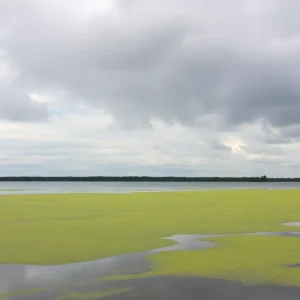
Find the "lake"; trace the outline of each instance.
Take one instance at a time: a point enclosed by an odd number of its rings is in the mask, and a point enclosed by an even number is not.
[[[78,193],[122,193],[145,192],[184,191],[205,190],[228,189],[300,189],[300,182],[0,182],[0,194],[35,194],[68,193],[73,192]]]

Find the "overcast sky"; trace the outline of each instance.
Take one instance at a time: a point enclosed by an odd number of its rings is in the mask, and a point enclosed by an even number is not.
[[[237,176],[300,176],[300,0],[51,0],[0,0],[0,176],[13,175],[127,175]]]

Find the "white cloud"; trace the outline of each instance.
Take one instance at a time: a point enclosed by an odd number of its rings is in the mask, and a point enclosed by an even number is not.
[[[299,4],[296,0],[280,1],[221,0],[211,1],[179,0],[153,1],[127,0],[86,0],[42,1],[2,0],[0,7],[0,175],[62,175],[124,175],[128,174],[147,175],[168,175],[231,176],[261,175],[265,173],[269,176],[298,176],[300,142],[300,90],[298,86],[300,53]]]
[[[86,108],[84,115],[77,111],[64,114],[54,118],[50,122],[38,124],[3,121],[0,124],[0,139],[1,147],[0,151],[1,175],[59,175],[63,174],[80,175],[126,175],[130,174],[145,175],[170,175],[175,174],[180,175],[178,168],[186,175],[211,176],[233,176],[260,175],[262,169],[270,176],[281,175],[282,169],[287,174],[294,175],[288,171],[292,168],[292,164],[300,164],[297,153],[300,149],[300,144],[287,145],[282,147],[286,155],[270,153],[269,145],[263,143],[262,137],[257,135],[255,140],[245,134],[249,128],[240,131],[223,133],[221,137],[212,129],[208,127],[196,130],[190,127],[177,124],[172,125],[158,121],[152,121],[153,127],[129,131],[125,131],[115,125],[113,117],[103,111]]]

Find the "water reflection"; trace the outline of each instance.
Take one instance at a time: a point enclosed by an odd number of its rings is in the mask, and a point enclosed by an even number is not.
[[[176,242],[175,245],[132,254],[115,256],[94,261],[51,266],[17,265],[0,265],[0,293],[8,292],[16,290],[22,290],[43,287],[54,287],[58,285],[73,282],[88,281],[99,277],[106,276],[126,274],[135,274],[145,272],[149,270],[150,264],[145,256],[155,253],[170,251],[195,250],[211,248],[215,246],[215,243],[203,240],[209,238],[225,236],[251,235],[300,237],[300,232],[257,232],[259,233],[241,234],[219,234],[207,235],[197,234],[175,235],[165,238]]]

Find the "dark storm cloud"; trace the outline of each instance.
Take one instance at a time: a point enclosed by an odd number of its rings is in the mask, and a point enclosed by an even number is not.
[[[231,0],[197,1],[193,0],[157,1],[117,1],[111,15],[95,15],[87,19],[83,19],[78,5],[84,1],[37,1],[3,0],[0,8],[5,18],[5,29],[7,33],[1,41],[2,46],[20,71],[19,80],[39,89],[57,87],[66,91],[71,99],[82,98],[91,106],[103,107],[114,114],[119,122],[127,124],[147,123],[154,116],[170,122],[174,120],[194,127],[206,114],[220,114],[227,126],[234,127],[239,124],[264,119],[276,128],[300,123],[300,91],[298,87],[300,56],[300,44],[296,41],[300,33],[299,20],[300,6],[297,1],[265,1]],[[85,1],[86,7],[94,1]]]

